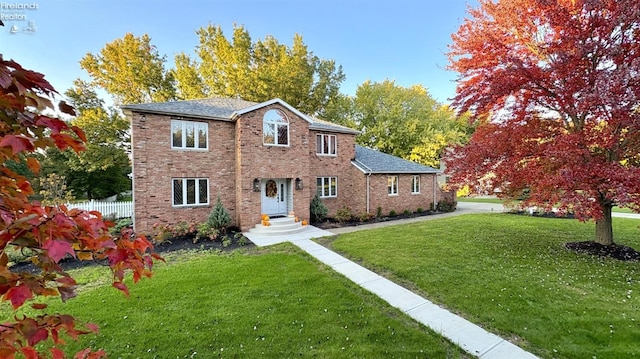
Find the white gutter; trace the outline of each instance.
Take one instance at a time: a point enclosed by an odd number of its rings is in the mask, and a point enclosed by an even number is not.
[[[435,211],[437,204],[437,194],[436,190],[437,186],[437,176],[435,173],[433,176],[433,207]]]

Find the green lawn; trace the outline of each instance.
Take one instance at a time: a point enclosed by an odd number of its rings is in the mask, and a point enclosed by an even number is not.
[[[640,357],[640,264],[578,255],[563,249],[564,242],[588,240],[593,237],[594,225],[571,220],[538,218],[503,214],[481,214],[456,217],[340,235],[330,247],[399,282],[441,305],[545,358],[623,358]],[[614,234],[618,243],[640,248],[639,221],[615,218]]]
[[[130,286],[131,296],[127,299],[114,289],[106,287],[109,278],[95,268],[80,270],[74,273],[84,284],[81,295],[65,304],[51,305],[50,311],[68,313],[101,326],[100,334],[87,336],[79,343],[71,341],[70,351],[86,347],[104,348],[111,358],[253,358],[257,357],[278,358],[307,357],[332,358],[453,358],[467,357],[460,349],[372,295],[289,244],[272,247],[227,255],[218,255],[210,253],[182,253],[178,261],[174,255],[167,265],[158,265],[153,278]]]

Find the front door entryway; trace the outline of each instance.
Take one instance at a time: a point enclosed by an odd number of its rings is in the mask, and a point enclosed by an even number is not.
[[[262,196],[261,207],[262,213],[271,216],[287,215],[287,183],[286,179],[267,179],[262,181]]]

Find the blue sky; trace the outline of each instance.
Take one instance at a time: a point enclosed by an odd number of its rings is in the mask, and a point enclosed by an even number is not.
[[[58,0],[17,1],[21,4],[37,4],[37,9],[0,9],[0,15],[4,17],[5,28],[0,28],[0,50],[5,58],[12,58],[26,67],[43,73],[60,93],[68,89],[75,78],[87,76],[79,65],[79,60],[88,52],[97,53],[105,44],[130,32],[137,36],[148,33],[161,54],[167,55],[167,66],[173,66],[173,56],[181,51],[192,55],[198,41],[195,30],[208,24],[220,25],[228,39],[232,34],[233,24],[244,25],[254,41],[271,34],[282,43],[290,45],[295,32],[301,34],[307,47],[321,58],[334,60],[343,67],[346,78],[341,87],[343,93],[353,95],[358,85],[367,80],[380,82],[386,79],[395,80],[397,85],[406,86],[420,84],[426,87],[434,98],[443,103],[454,95],[456,74],[445,70],[448,61],[445,56],[451,33],[456,31],[466,15],[467,4],[477,6],[476,0],[397,0],[393,1],[335,0],[216,0],[212,1],[178,0],[171,1],[159,0]],[[30,24],[36,29],[30,33],[24,31]],[[14,24],[18,33],[9,32]]]

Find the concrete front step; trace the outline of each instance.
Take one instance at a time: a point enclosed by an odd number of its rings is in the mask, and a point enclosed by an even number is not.
[[[270,226],[263,226],[262,224],[258,224],[253,228],[249,229],[249,233],[259,234],[269,236],[278,236],[299,233],[305,231],[307,228],[307,226],[302,226],[300,222],[295,222],[295,217],[284,217],[280,218],[276,218],[270,219]]]

